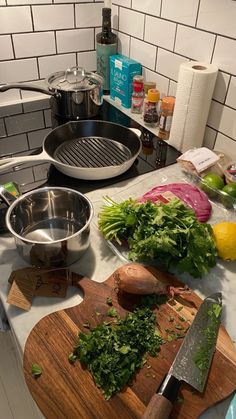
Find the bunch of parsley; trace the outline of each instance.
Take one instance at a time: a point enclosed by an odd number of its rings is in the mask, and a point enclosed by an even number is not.
[[[149,308],[142,307],[136,309],[130,313],[123,319],[118,318],[116,322],[105,322],[96,326],[87,333],[80,333],[78,343],[73,352],[73,362],[78,358],[90,371],[97,386],[103,390],[104,395],[107,400],[114,394],[121,390],[125,385],[129,383],[137,370],[143,366],[145,353],[155,356],[159,350],[162,343],[162,339],[159,333],[155,328],[156,316]]]
[[[174,268],[179,272],[187,272],[194,277],[200,277],[209,271],[211,267],[215,266],[217,257],[217,253],[211,225],[206,223],[200,223],[197,219],[194,211],[185,205],[178,199],[174,199],[166,204],[160,203],[156,204],[149,201],[144,203],[140,203],[132,199],[117,203],[106,197],[107,204],[102,207],[98,220],[99,229],[107,240],[115,241],[120,244],[126,239],[129,249],[129,259],[133,261],[145,262],[154,261],[165,270],[170,270]]]

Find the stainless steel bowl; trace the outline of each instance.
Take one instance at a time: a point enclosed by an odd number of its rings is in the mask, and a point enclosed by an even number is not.
[[[6,215],[6,223],[7,227],[14,237],[19,255],[25,260],[32,265],[40,267],[52,267],[67,266],[77,261],[81,257],[88,247],[90,243],[90,225],[93,214],[93,208],[91,203],[87,197],[79,192],[71,189],[60,187],[45,187],[27,193],[16,199],[11,203]]]

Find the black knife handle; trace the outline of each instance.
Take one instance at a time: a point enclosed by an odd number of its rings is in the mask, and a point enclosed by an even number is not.
[[[176,400],[178,395],[179,389],[181,385],[181,381],[177,379],[173,376],[169,374],[167,374],[158,390],[156,394],[154,394],[149,403],[141,419],[168,419],[171,413],[173,406],[174,401]]]
[[[181,385],[181,381],[174,377],[173,375],[167,374],[161,384],[158,390],[157,391],[158,394],[162,395],[166,398],[172,403],[174,403],[178,396],[178,393]]]

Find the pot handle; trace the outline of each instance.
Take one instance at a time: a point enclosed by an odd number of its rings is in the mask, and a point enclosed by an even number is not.
[[[14,84],[9,84],[1,85],[0,88],[0,92],[4,92],[11,89],[19,89],[23,90],[34,91],[46,94],[52,96],[57,96],[58,94],[58,93],[54,91],[50,91],[46,89],[33,85],[29,85],[21,83],[16,83]]]
[[[5,203],[9,206],[10,206],[12,202],[14,202],[17,198],[6,189],[4,187],[0,185],[0,196]]]

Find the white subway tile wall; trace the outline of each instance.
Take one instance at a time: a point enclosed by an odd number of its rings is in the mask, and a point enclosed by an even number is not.
[[[141,62],[145,79],[155,80],[162,95],[168,94],[175,95],[178,80],[179,64],[189,60],[199,60],[216,64],[219,70],[205,135],[205,144],[218,149],[225,147],[236,150],[236,33],[235,25],[236,17],[236,1],[229,0],[171,0],[112,0],[112,24],[119,37],[119,52]],[[80,65],[91,71],[96,70],[95,35],[100,30],[102,20],[101,16],[102,0],[40,0],[0,0],[0,83],[36,81],[43,79],[55,71],[64,70],[70,66]],[[29,93],[14,90],[0,94],[0,105],[14,102]],[[43,110],[45,124],[43,128],[50,126],[50,110]],[[4,134],[5,125],[0,129]]]
[[[11,36],[9,35],[3,35],[1,36],[0,37],[0,60],[5,60],[12,59],[14,58],[12,45]]]

